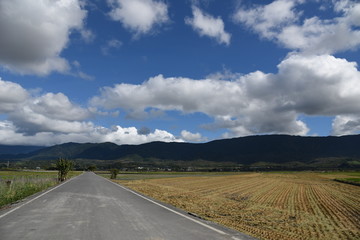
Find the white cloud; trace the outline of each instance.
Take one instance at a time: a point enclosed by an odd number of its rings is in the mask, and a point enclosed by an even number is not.
[[[78,70],[77,74],[76,72],[75,75],[76,76],[77,76],[85,80],[89,80],[90,81],[95,79],[95,77],[91,75],[90,75]]]
[[[117,108],[122,108],[137,112],[143,111],[149,107],[156,108],[162,110],[177,110],[189,113],[199,111],[212,115],[225,115],[230,111],[237,111],[239,104],[241,107],[241,98],[244,97],[244,93],[240,86],[236,83],[207,79],[198,81],[187,78],[164,78],[161,74],[147,81],[140,85],[125,84],[125,83],[115,85],[113,88],[109,87],[105,87],[101,89],[102,96],[92,98],[92,104],[102,106],[108,109]],[[223,108],[226,104],[228,108]]]
[[[90,117],[91,113],[87,110],[73,104],[69,100],[65,95],[61,93],[56,94],[50,93],[45,94],[44,96],[29,98],[21,104],[18,104],[17,108],[12,112],[9,113],[9,118],[17,127],[21,131],[25,133],[32,134],[39,132],[52,132],[76,133],[85,131],[93,125],[89,122],[84,122],[82,121]]]
[[[76,77],[79,77],[85,80],[94,80],[95,78],[95,77],[85,73],[82,71],[81,70],[81,64],[77,61],[76,60],[72,62],[73,67],[74,67],[72,71],[74,72],[70,74],[74,76]]]
[[[1,80],[1,77],[0,80],[0,113],[9,112],[14,111],[14,110],[18,104],[23,102],[28,98],[28,94],[27,91],[18,84],[12,82],[6,81]]]
[[[267,5],[262,5],[249,9],[240,8],[236,12],[233,17],[236,22],[242,23],[246,26],[251,28],[262,36],[269,39],[273,39],[281,28],[297,21],[299,17],[299,13],[294,12],[294,7],[301,1],[291,0],[276,0]]]
[[[111,18],[116,21],[120,21],[124,27],[135,33],[136,38],[141,35],[149,33],[156,25],[160,25],[165,23],[169,21],[168,12],[168,7],[165,3],[161,1],[149,0],[107,0],[112,9],[110,13],[109,13]]]
[[[97,136],[101,136],[101,129],[92,128],[87,132],[76,133],[74,132],[65,133],[61,132],[52,132],[48,131],[42,132],[37,132],[32,135],[27,134],[19,130],[16,125],[10,121],[0,121],[0,143],[10,145],[28,145],[49,146],[69,142],[77,142],[81,143],[92,142],[99,142],[100,138]]]
[[[267,5],[257,6],[251,9],[246,9],[242,8],[238,9],[234,15],[234,20],[252,29],[262,37],[272,40],[287,48],[313,54],[330,54],[357,48],[360,44],[360,32],[357,28],[360,24],[360,4],[353,1],[335,1],[332,5],[334,11],[341,16],[330,19],[321,19],[317,17],[312,17],[301,19],[302,12],[296,11],[296,7],[301,4],[305,3],[305,1],[295,0],[277,0]]]
[[[217,119],[222,119],[222,121],[218,121],[211,127],[218,128],[236,129],[239,126],[243,126],[250,133],[279,132],[297,134],[306,134],[307,129],[304,124],[297,120],[297,113],[291,110],[282,111],[278,109],[277,94],[272,87],[275,83],[275,79],[270,75],[258,72],[243,76],[235,82],[208,79],[202,80],[195,80],[184,78],[165,78],[160,75],[150,79],[141,85],[119,84],[112,88],[106,87],[102,89],[101,95],[92,99],[92,104],[110,109],[115,108],[121,108],[126,109],[130,112],[138,112],[145,111],[149,108],[159,109],[164,111],[169,110],[177,110],[186,113],[201,112]]]
[[[47,93],[42,96],[35,98],[31,99],[28,104],[34,111],[43,115],[53,118],[72,121],[77,120],[84,120],[90,116],[89,112],[85,109],[72,103],[68,98],[68,97],[61,93],[53,94],[55,93]]]
[[[49,146],[69,142],[77,142],[81,143],[94,142],[94,143],[101,142],[112,142],[120,145],[123,144],[138,144],[155,141],[172,142],[183,142],[183,140],[177,138],[169,132],[162,130],[156,130],[146,135],[142,134],[138,134],[136,128],[132,127],[127,128],[123,128],[119,126],[115,126],[110,129],[90,124],[86,125],[82,132],[71,131],[67,132],[61,131],[38,131],[33,134],[29,134],[22,132],[13,122],[5,120],[7,121],[0,121],[0,144],[17,145],[32,145]]]
[[[137,129],[135,127],[123,128],[119,126],[115,126],[113,130],[102,136],[102,141],[107,141],[114,142],[120,144],[137,144],[155,141],[172,142],[181,142],[184,140],[178,139],[172,134],[166,131],[157,129],[153,132],[150,133],[146,135],[142,134],[139,134]]]
[[[103,55],[109,55],[109,51],[116,49],[119,49],[123,44],[120,40],[116,39],[111,39],[106,42],[106,44],[101,47],[101,51]]]
[[[325,115],[329,116],[334,115],[355,113],[360,112],[360,107],[357,103],[360,99],[360,73],[355,62],[349,62],[345,59],[337,58],[329,55],[315,56],[311,56],[293,55],[278,65],[281,81],[278,85],[286,92],[286,97],[282,97],[285,103],[283,107],[292,109],[310,115]]]
[[[95,37],[95,35],[91,30],[87,29],[82,29],[81,28],[80,33],[82,37],[85,41],[85,42],[89,43],[94,41]]]
[[[105,87],[101,89],[101,95],[93,98],[90,103],[95,106],[101,106],[107,109],[123,108],[130,113],[135,112],[139,115],[142,111],[146,117],[149,109],[155,109],[163,111],[176,110],[185,113],[201,112],[215,119],[214,123],[203,125],[207,129],[225,128],[231,131],[227,136],[234,136],[267,133],[285,133],[297,135],[305,135],[309,130],[305,123],[298,119],[302,115],[341,116],[360,112],[360,107],[358,103],[360,99],[360,74],[355,63],[328,55],[298,55],[292,54],[278,65],[279,72],[275,74],[266,74],[259,71],[243,75],[238,75],[238,79],[231,81],[225,81],[216,73],[216,79],[195,80],[187,78],[165,78],[161,75],[154,77],[139,85],[125,84],[118,84],[113,87]],[[228,73],[223,77],[227,78]]]
[[[224,30],[224,23],[220,16],[216,18],[208,14],[202,12],[198,7],[194,6],[192,8],[193,18],[188,18],[190,17],[185,18],[185,23],[189,25],[201,36],[208,36],[208,37],[216,39],[216,40],[219,44],[223,44],[228,45],[230,44],[231,36],[231,35]]]
[[[0,80],[0,111],[4,120],[0,120],[0,143],[50,145],[69,141],[84,142],[100,142],[109,141],[121,144],[135,144],[153,141],[201,141],[205,140],[200,133],[192,133],[183,129],[181,136],[177,137],[166,131],[158,129],[144,132],[132,127],[125,128],[120,126],[109,128],[99,126],[88,120],[95,114],[102,113],[96,107],[102,107],[106,109],[125,109],[131,116],[145,117],[154,116],[159,112],[176,110],[186,114],[197,112],[201,112],[213,118],[215,122],[200,127],[208,130],[225,129],[229,131],[222,137],[230,137],[268,133],[284,133],[298,135],[306,135],[310,129],[300,120],[302,115],[315,116],[336,116],[333,122],[333,134],[338,135],[356,133],[360,128],[360,106],[356,103],[360,102],[360,73],[355,63],[328,55],[301,55],[291,54],[278,65],[278,73],[268,74],[258,71],[244,75],[225,72],[223,76],[218,72],[213,79],[196,80],[187,78],[165,78],[161,74],[139,85],[123,84],[102,88],[100,95],[91,99],[88,108],[77,105],[62,93],[50,93],[34,96],[18,84],[7,81]]]
[[[206,138],[202,137],[203,136],[199,133],[192,133],[186,130],[182,130],[184,131],[181,131],[181,138],[188,142],[202,142],[207,140]]]
[[[82,7],[81,0],[60,0],[56,1],[40,0],[35,1],[31,0],[2,0],[0,3],[0,64],[9,70],[23,74],[29,74],[46,75],[53,71],[64,72],[69,71],[70,67],[68,61],[60,56],[61,52],[67,47],[70,33],[74,30],[78,30],[82,32],[84,37],[90,38],[90,32],[84,29],[83,23],[87,13]]]
[[[170,142],[183,140],[166,131],[157,129],[152,132],[149,129],[140,131],[133,127],[125,128],[118,126],[110,128],[99,126],[88,120],[95,114],[104,115],[94,107],[84,108],[70,101],[68,97],[62,93],[46,93],[39,96],[39,92],[35,92],[38,96],[32,96],[31,91],[28,91],[18,84],[0,79],[0,114],[1,118],[6,120],[0,120],[0,144],[42,145],[51,145],[69,142],[104,142],[108,141],[120,144],[136,144],[154,141],[161,141]]]

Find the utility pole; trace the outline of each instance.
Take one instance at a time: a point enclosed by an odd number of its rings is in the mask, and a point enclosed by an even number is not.
[[[10,164],[8,160],[7,162],[7,168],[9,168],[9,164]]]

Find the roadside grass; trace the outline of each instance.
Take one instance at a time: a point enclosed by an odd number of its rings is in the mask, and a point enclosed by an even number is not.
[[[58,171],[0,171],[0,208],[8,204],[10,204],[25,198],[31,195],[44,190],[57,184],[58,184],[57,175],[58,177]],[[72,177],[80,174],[80,172],[71,172],[68,177]]]
[[[283,173],[247,173],[227,175],[184,175],[178,173],[181,177],[166,177],[166,175],[152,175],[148,178],[141,173],[132,179],[119,176],[115,181],[134,190],[202,217],[259,238],[272,240],[285,239],[293,240],[300,239],[360,239],[360,187],[336,182],[333,178],[355,178],[360,175],[356,172],[336,172],[332,173],[312,172],[285,172]]]

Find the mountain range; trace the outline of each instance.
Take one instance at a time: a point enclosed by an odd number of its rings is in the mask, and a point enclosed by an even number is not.
[[[60,157],[71,159],[102,160],[106,161],[115,160],[119,160],[136,156],[137,159],[154,159],[172,161],[195,161],[199,160],[222,163],[226,162],[230,162],[238,164],[249,165],[257,163],[288,164],[296,163],[317,164],[320,160],[323,164],[327,165],[335,159],[341,159],[341,161],[335,161],[337,165],[342,164],[353,165],[359,168],[360,150],[360,135],[317,137],[309,137],[282,135],[262,135],[258,136],[252,136],[229,139],[217,140],[205,143],[176,143],[154,142],[137,145],[117,145],[113,143],[68,143],[47,147],[6,146],[0,145],[0,160],[22,161],[25,160],[29,161],[48,160],[58,159]]]

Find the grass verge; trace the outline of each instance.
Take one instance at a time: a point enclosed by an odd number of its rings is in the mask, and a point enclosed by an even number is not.
[[[31,195],[49,188],[58,184],[57,175],[57,171],[46,171],[42,172],[36,171],[0,171],[0,208],[4,207],[4,206],[15,202],[25,198]],[[80,174],[80,172],[71,172],[69,176],[72,177]]]

